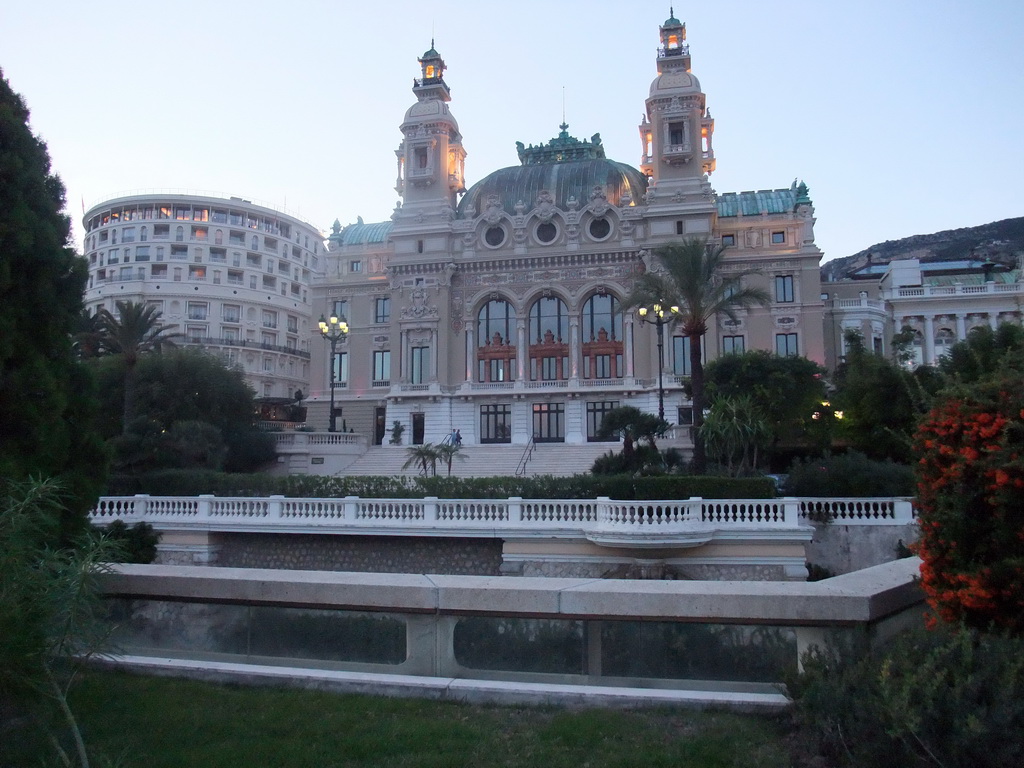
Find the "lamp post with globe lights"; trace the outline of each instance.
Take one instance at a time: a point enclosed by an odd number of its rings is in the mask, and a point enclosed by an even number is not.
[[[672,323],[679,312],[679,306],[666,306],[664,302],[659,300],[648,306],[642,306],[638,308],[637,313],[640,317],[641,322],[655,324],[657,331],[658,363],[658,381],[659,419],[664,420],[663,356],[664,340],[664,327]]]
[[[330,405],[329,432],[336,432],[335,394],[337,347],[338,343],[344,339],[349,331],[349,326],[345,318],[332,313],[328,319],[321,315],[318,324],[319,332],[330,344],[331,353],[329,362],[330,376]]]

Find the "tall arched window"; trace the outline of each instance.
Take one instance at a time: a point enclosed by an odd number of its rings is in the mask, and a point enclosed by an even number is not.
[[[516,347],[513,341],[516,317],[515,309],[509,302],[499,299],[492,299],[482,306],[478,314],[477,323],[477,380],[481,382],[501,382],[514,380],[515,375]]]
[[[936,331],[934,340],[936,360],[949,354],[951,348],[956,342],[955,332],[947,328],[941,328]]]
[[[622,316],[618,300],[610,294],[595,294],[584,304],[581,321],[582,341],[582,377],[586,379],[619,378],[624,376],[622,330]]]
[[[569,378],[568,314],[566,306],[562,300],[556,297],[545,297],[538,300],[532,305],[529,315],[529,360],[531,380],[565,380]]]

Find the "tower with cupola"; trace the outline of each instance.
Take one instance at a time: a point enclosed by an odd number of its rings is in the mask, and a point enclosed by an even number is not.
[[[449,219],[457,204],[457,195],[465,191],[465,152],[457,122],[449,110],[450,90],[443,77],[446,67],[432,40],[430,49],[419,59],[421,77],[414,80],[413,92],[418,100],[408,110],[401,125],[403,139],[397,151],[398,171],[396,190],[401,196],[401,205],[395,216],[396,223],[407,217],[414,217],[419,221],[432,218]]]
[[[692,73],[689,47],[686,41],[686,25],[674,16],[674,10],[670,10],[670,16],[660,27],[660,45],[657,57],[658,75],[653,82],[646,103],[646,113],[640,127],[642,146],[641,169],[650,180],[648,196],[649,205],[657,206],[669,203],[705,207],[713,194],[707,177],[716,168],[712,140],[714,125],[698,80]]]

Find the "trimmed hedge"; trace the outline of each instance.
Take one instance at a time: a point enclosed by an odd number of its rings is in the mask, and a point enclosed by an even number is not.
[[[597,475],[461,478],[456,477],[328,476],[311,475],[279,477],[262,474],[232,474],[207,471],[163,470],[136,477],[113,477],[108,484],[106,495],[130,495],[141,493],[157,496],[193,496],[201,494],[244,497],[278,495],[301,498],[336,498],[351,495],[367,498],[421,498],[428,495],[446,498],[508,498],[569,499],[607,497],[618,500],[683,499],[696,496],[711,499],[734,498],[774,498],[777,494],[771,478],[738,478],[666,475],[636,478],[631,475]]]

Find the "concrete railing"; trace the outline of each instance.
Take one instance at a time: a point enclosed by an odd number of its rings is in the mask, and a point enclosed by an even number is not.
[[[794,498],[747,500],[712,500],[694,497],[685,500],[615,501],[603,496],[593,500],[483,499],[441,499],[433,496],[420,499],[309,498],[267,497],[182,497],[139,495],[101,498],[90,519],[101,526],[116,519],[129,523],[144,521],[160,529],[236,532],[343,533],[488,537],[550,537],[585,538],[597,543],[646,545],[671,544],[696,545],[731,530],[776,532],[808,529],[807,521],[801,518],[801,500]]]
[[[797,667],[801,654],[838,632],[881,644],[895,630],[922,622],[924,599],[916,582],[920,561],[912,558],[813,583],[523,578],[119,565],[101,577],[101,588],[111,604],[121,654],[112,663],[165,674],[283,683],[397,695],[512,702],[639,705],[692,704],[761,709],[787,706],[778,684]]]
[[[916,512],[910,499],[901,498],[820,498],[804,497],[799,499],[800,513],[801,520],[817,522],[829,522],[839,525],[900,525],[916,522]]]

